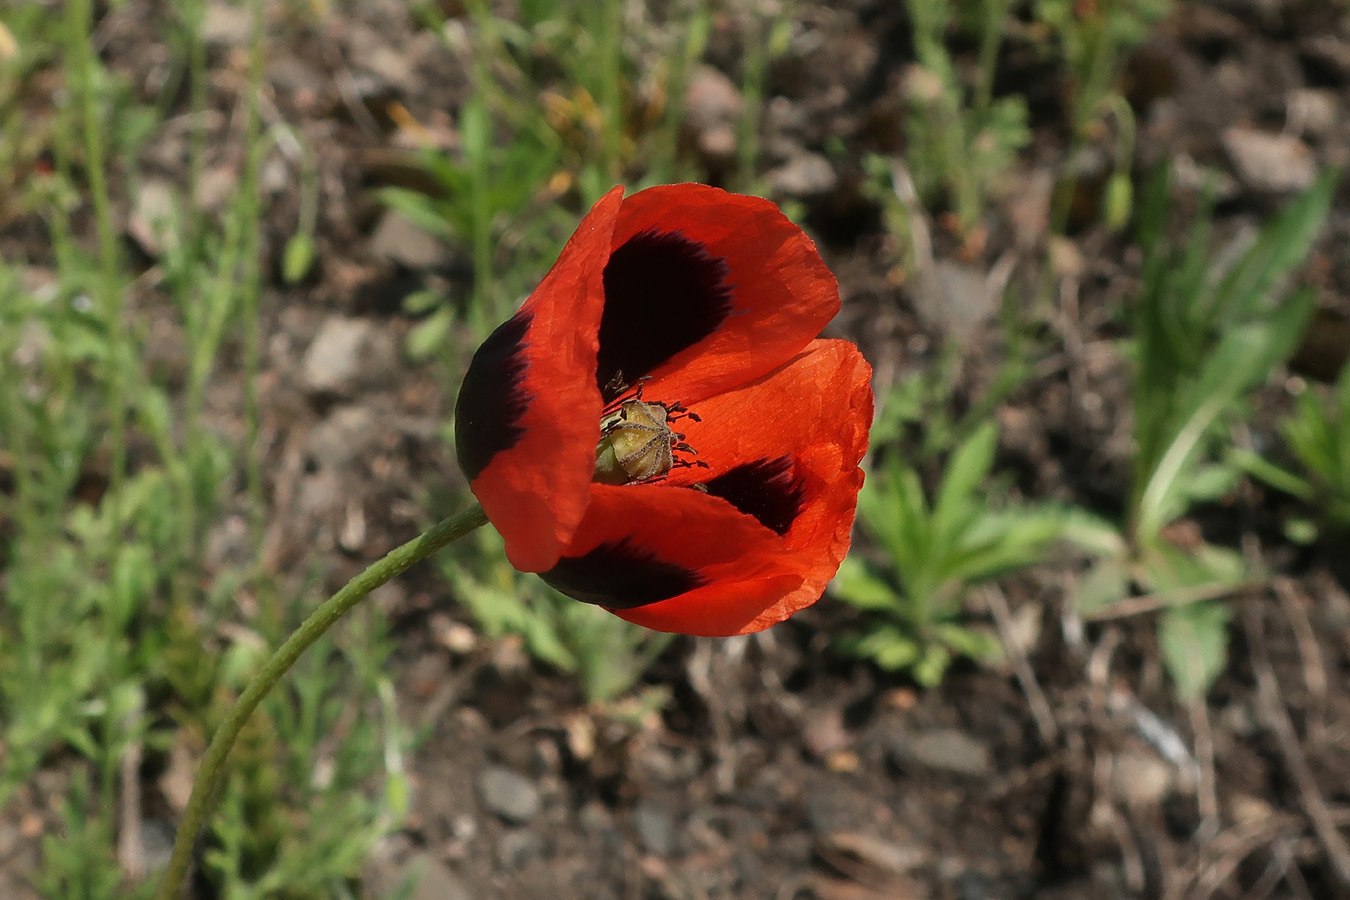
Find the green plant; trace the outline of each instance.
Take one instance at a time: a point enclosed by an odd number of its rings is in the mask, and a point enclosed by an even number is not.
[[[205,858],[206,873],[231,900],[263,900],[270,897],[317,898],[343,896],[344,884],[360,874],[372,845],[402,823],[408,811],[409,791],[401,760],[407,740],[393,707],[393,688],[385,669],[392,648],[378,617],[356,615],[341,631],[323,636],[295,666],[287,690],[273,694],[243,731],[212,831],[216,842]],[[252,659],[238,674],[251,673],[256,667]]]
[[[792,27],[790,1],[771,5],[748,3],[743,5],[745,43],[741,71],[741,113],[736,125],[736,189],[747,193],[760,193],[759,160],[761,121],[764,105],[764,95],[769,65],[788,50]]]
[[[1311,386],[1298,398],[1293,409],[1281,424],[1280,431],[1296,469],[1246,450],[1234,450],[1233,460],[1249,473],[1275,488],[1295,497],[1315,510],[1317,523],[1295,520],[1286,525],[1293,537],[1306,540],[1320,527],[1337,533],[1350,530],[1350,370],[1343,369],[1331,391],[1321,392]]]
[[[1104,105],[1114,92],[1120,65],[1130,50],[1147,38],[1153,25],[1167,16],[1173,7],[1173,0],[1090,0],[1084,3],[1073,0],[1035,0],[1032,9],[1035,22],[1049,34],[1044,45],[1062,58],[1070,73],[1069,86],[1071,94],[1070,123],[1076,133],[1082,133],[1105,109]]]
[[[996,99],[993,95],[994,70],[1010,4],[1005,0],[985,0],[974,17],[980,48],[972,88],[967,88],[959,67],[944,41],[960,20],[958,7],[949,0],[906,0],[913,24],[913,40],[917,63],[908,74],[905,85],[911,113],[904,120],[907,143],[906,160],[920,197],[930,205],[944,192],[964,235],[978,226],[990,199],[1001,187],[1017,155],[1030,141],[1025,100],[1017,94]]]
[[[409,310],[427,316],[409,336],[408,349],[415,358],[429,358],[445,347],[454,322],[462,318],[476,343],[504,318],[557,254],[574,213],[559,199],[576,193],[583,208],[624,179],[634,186],[676,180],[677,164],[674,154],[683,114],[684,79],[706,43],[709,13],[702,0],[672,6],[666,28],[625,29],[625,5],[617,0],[594,3],[553,0],[521,5],[518,20],[505,19],[483,2],[468,3],[475,91],[459,111],[460,145],[455,153],[425,147],[416,158],[436,187],[431,192],[391,186],[379,192],[385,203],[434,236],[469,247],[474,279],[469,295],[453,305],[426,291],[409,298]],[[418,7],[424,22],[442,36],[450,34],[444,15],[433,3]],[[538,73],[541,59],[558,72],[541,83]],[[638,62],[656,61],[640,85]]]
[[[100,61],[90,3],[73,3],[66,16],[3,15],[22,58],[0,62],[5,97],[26,97],[57,74],[68,88],[25,136],[0,127],[5,157],[28,166],[5,214],[27,216],[26,228],[43,229],[51,254],[29,269],[0,262],[0,740],[0,807],[40,773],[70,780],[65,802],[55,810],[59,827],[45,838],[33,881],[43,896],[114,900],[145,897],[153,886],[116,852],[124,815],[157,816],[135,806],[136,778],[172,751],[189,753],[225,719],[226,707],[259,661],[258,647],[284,624],[273,599],[279,588],[251,562],[207,568],[206,539],[221,510],[222,486],[241,480],[255,559],[261,550],[264,507],[259,450],[259,168],[271,142],[262,134],[258,105],[262,80],[262,5],[257,3],[242,110],[246,145],[238,188],[217,218],[196,202],[206,161],[207,70],[200,26],[204,3],[183,3],[171,70],[188,79],[188,178],[173,188],[150,184],[137,165],[144,145],[163,126],[162,111],[137,99],[126,80]],[[342,897],[374,839],[401,820],[407,795],[398,764],[405,739],[391,711],[387,639],[359,621],[335,636],[299,675],[293,696],[276,698],[255,725],[244,767],[222,794],[228,810],[207,840],[205,872],[222,896]],[[225,438],[208,417],[206,395],[223,355],[241,348],[244,440]],[[164,190],[163,203],[135,207],[158,245],[150,278],[132,270],[113,214],[123,189],[135,196],[152,188]],[[170,348],[181,367],[150,359],[174,339],[151,335],[159,322],[181,327],[182,339]],[[258,615],[240,617],[239,595],[257,599]],[[272,795],[279,771],[290,789]]]
[[[1227,620],[1202,600],[1187,610],[1183,602],[1238,588],[1249,576],[1237,552],[1203,542],[1182,544],[1170,538],[1167,529],[1197,504],[1217,499],[1233,488],[1241,472],[1223,452],[1226,428],[1243,412],[1246,394],[1265,382],[1301,339],[1313,306],[1312,292],[1285,287],[1289,275],[1305,258],[1327,211],[1338,177],[1330,172],[1266,226],[1235,262],[1222,266],[1209,254],[1209,209],[1202,209],[1184,246],[1173,246],[1165,236],[1171,185],[1165,170],[1159,170],[1143,200],[1138,237],[1145,251],[1140,299],[1133,309],[1133,336],[1127,348],[1136,372],[1132,401],[1136,449],[1125,521],[1081,536],[1101,553],[1077,593],[1080,611],[1091,616],[1128,595],[1133,588],[1175,600],[1161,617],[1164,659],[1177,685],[1191,692],[1206,686],[1223,669],[1224,655],[1211,650],[1197,657],[1185,652],[1179,634],[1195,635],[1196,646],[1224,646],[1221,633]],[[1206,663],[1203,673],[1194,670],[1198,658]]]
[[[534,578],[517,573],[505,559],[503,540],[495,531],[483,530],[476,537],[476,552],[444,560],[443,570],[456,595],[481,630],[491,638],[518,634],[531,656],[574,677],[587,704],[607,705],[635,688],[649,667],[672,640],[672,635],[648,631],[598,608],[571,600]]]
[[[861,530],[875,541],[882,553],[871,566],[856,555],[845,560],[833,585],[834,594],[873,618],[867,630],[846,640],[845,648],[888,669],[909,671],[921,685],[937,684],[955,657],[991,658],[1000,651],[993,635],[972,629],[964,622],[963,605],[973,587],[1006,573],[1039,562],[1066,528],[1067,514],[1051,507],[994,506],[984,488],[993,468],[998,433],[995,425],[985,423],[952,451],[931,503],[923,488],[919,473],[893,453],[882,468],[870,475],[858,501]]]

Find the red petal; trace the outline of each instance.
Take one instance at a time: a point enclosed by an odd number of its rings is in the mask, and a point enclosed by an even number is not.
[[[716,494],[719,475],[735,480],[734,472],[758,471],[778,475],[763,486],[767,497],[723,495],[782,534],[783,544],[803,561],[807,576],[799,591],[783,600],[786,607],[801,608],[817,599],[847,553],[858,493],[864,478],[859,465],[866,451],[873,410],[870,367],[852,343],[836,340],[816,340],[795,360],[755,383],[706,399],[692,409],[702,420],[680,419],[677,426],[708,468],[691,467],[672,470],[669,484],[707,483]],[[751,479],[736,486],[741,494],[756,487]]]
[[[507,557],[518,571],[540,572],[552,568],[586,511],[603,402],[595,380],[599,325],[604,297],[602,278],[624,190],[618,186],[603,197],[583,219],[552,268],[514,318],[498,331],[507,339],[489,340],[475,357],[461,389],[456,426],[461,461],[473,460],[466,468],[471,487],[491,522],[505,538]]]
[[[784,598],[800,591],[805,575],[796,555],[787,551],[778,537],[722,500],[691,489],[651,484],[620,486],[594,485],[588,511],[565,556],[579,559],[602,548],[616,549],[634,562],[613,572],[612,606],[635,602],[623,593],[634,585],[634,572],[651,571],[651,577],[693,582],[695,586],[669,598],[626,609],[614,609],[616,615],[654,630],[709,636],[723,636],[761,630],[799,609],[784,606]],[[557,571],[542,576],[566,592],[605,605],[606,572],[587,572],[581,593],[560,582],[567,559]],[[641,587],[661,596],[662,584]]]
[[[660,384],[662,395],[690,403],[764,375],[794,357],[834,317],[840,306],[837,282],[820,257],[811,239],[769,201],[696,184],[680,184],[648,188],[624,200],[613,234],[614,250],[644,231],[677,232],[705,247],[712,256],[724,258],[727,268],[726,281],[732,288],[730,313],[712,334],[682,351],[651,372],[653,386]]]

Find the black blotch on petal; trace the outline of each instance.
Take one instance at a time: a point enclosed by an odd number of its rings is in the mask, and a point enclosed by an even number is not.
[[[763,459],[737,466],[705,482],[707,493],[725,499],[741,512],[754,517],[761,523],[781,536],[787,532],[801,511],[805,488],[795,474],[792,459],[786,455],[773,459]]]
[[[712,334],[731,313],[732,286],[726,283],[728,268],[724,258],[713,256],[705,246],[678,232],[660,232],[652,228],[636,235],[613,251],[603,273],[605,301],[599,332],[597,384],[603,390],[618,372],[629,386],[684,349]]]
[[[518,314],[497,328],[477,350],[464,377],[456,403],[456,451],[461,468],[468,480],[472,482],[496,455],[513,447],[525,433],[520,421],[528,408],[532,397],[523,387],[528,363],[523,351],[527,345],[524,340],[533,316]]]
[[[666,600],[694,589],[706,583],[702,576],[679,565],[663,561],[650,552],[633,546],[625,539],[615,543],[602,544],[580,557],[564,557],[552,570],[539,576],[560,592],[574,599],[612,609],[631,609]]]

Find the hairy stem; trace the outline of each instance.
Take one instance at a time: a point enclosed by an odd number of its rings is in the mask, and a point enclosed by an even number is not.
[[[191,795],[176,834],[171,857],[155,900],[174,900],[186,876],[195,842],[222,788],[226,759],[240,731],[263,699],[306,650],[346,613],[372,591],[445,546],[483,525],[488,520],[476,504],[472,509],[444,520],[418,537],[391,551],[354,578],[313,612],[273,655],[248,684],[210,743],[196,777]]]

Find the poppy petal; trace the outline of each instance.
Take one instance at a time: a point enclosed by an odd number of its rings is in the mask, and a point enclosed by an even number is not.
[[[688,403],[760,377],[794,357],[837,313],[840,303],[837,284],[810,239],[771,202],[702,185],[682,184],[649,188],[624,199],[614,231],[611,258],[605,274],[605,306],[601,327],[597,383],[604,387],[618,372],[629,385],[647,376],[666,385],[666,394]]]
[[[680,419],[678,427],[706,466],[673,469],[667,482],[673,486],[697,483],[780,536],[786,546],[810,563],[802,594],[818,597],[846,554],[863,473],[859,464],[866,451],[873,410],[871,369],[853,344],[838,340],[815,340],[795,360],[756,382],[702,401],[694,408],[700,420]]]
[[[783,598],[800,592],[806,575],[798,556],[785,549],[781,539],[721,499],[693,490],[654,484],[622,486],[594,485],[588,510],[563,558],[553,570],[542,574],[543,579],[568,596],[606,607],[625,619],[656,630],[707,636],[724,636],[762,630],[800,607],[785,608]]]
[[[456,406],[456,448],[461,467],[486,514],[505,540],[507,557],[517,570],[535,572],[551,569],[585,513],[603,402],[594,380],[604,294],[603,275],[624,190],[619,186],[604,196],[583,219],[552,268],[514,317],[498,328],[477,351],[464,378]]]

